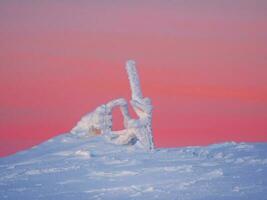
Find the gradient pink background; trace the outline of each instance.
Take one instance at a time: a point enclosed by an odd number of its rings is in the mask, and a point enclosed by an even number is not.
[[[267,1],[248,1],[244,0],[230,1],[155,1],[87,1],[83,0],[69,1],[17,1],[0,1],[0,157],[36,144],[56,135],[70,130],[83,114],[112,99],[120,97],[130,98],[130,90],[124,66],[126,60],[130,58],[137,60],[144,95],[152,97],[155,108],[153,124],[156,147],[170,147],[190,145],[204,145],[212,143],[232,140],[237,141],[267,141]],[[116,109],[115,114],[116,129],[121,128],[120,118]]]

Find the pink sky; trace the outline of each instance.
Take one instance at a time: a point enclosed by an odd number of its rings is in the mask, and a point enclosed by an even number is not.
[[[61,133],[68,132],[85,113],[93,110],[96,106],[118,97],[130,98],[130,90],[124,66],[126,60],[130,58],[137,62],[144,94],[152,98],[155,107],[153,125],[156,147],[170,147],[190,145],[204,145],[217,142],[230,141],[267,141],[267,18],[266,14],[267,4],[263,1],[248,1],[244,0],[230,1],[198,1],[194,2],[178,1],[100,1],[18,1],[0,1],[0,157],[34,145]],[[115,118],[115,128],[119,128],[119,118]]]

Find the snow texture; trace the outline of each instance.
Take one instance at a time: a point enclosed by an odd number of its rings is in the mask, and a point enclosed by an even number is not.
[[[143,96],[141,90],[140,82],[139,78],[135,65],[136,65],[135,61],[131,60],[128,60],[126,64],[126,70],[128,74],[128,78],[130,82],[130,85],[132,93],[132,99],[137,100],[142,100],[143,98]]]
[[[232,142],[212,145],[205,147],[195,147],[156,149],[152,152],[147,152],[134,145],[117,145],[107,142],[104,135],[100,135],[83,138],[73,134],[65,134],[54,138],[36,147],[5,158],[0,158],[0,199],[16,200],[20,199],[61,200],[88,200],[101,199],[105,200],[116,199],[166,199],[175,200],[180,199],[189,200],[198,200],[202,199],[209,200],[251,199],[266,200],[267,194],[267,184],[266,180],[267,170],[267,143],[236,143]]]
[[[205,147],[193,147],[161,149],[154,149],[151,124],[152,118],[152,104],[149,98],[143,97],[137,72],[134,61],[127,61],[126,66],[132,94],[131,105],[139,118],[133,120],[129,114],[127,101],[122,98],[113,100],[98,107],[93,111],[85,115],[70,132],[51,139],[42,144],[8,157],[0,159],[0,199],[15,200],[22,199],[55,200],[111,200],[137,199],[204,200],[239,200],[248,199],[267,200],[267,143],[258,143],[252,144],[242,143],[238,144],[233,142],[212,145]],[[112,108],[119,106],[124,118],[124,129],[120,131],[112,131]]]

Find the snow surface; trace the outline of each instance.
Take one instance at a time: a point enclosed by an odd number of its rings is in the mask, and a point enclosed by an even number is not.
[[[124,146],[107,143],[103,136],[97,136],[89,138],[80,138],[72,134],[64,134],[26,151],[20,152],[14,155],[0,159],[0,199],[25,199],[55,199],[59,200],[108,199],[170,199],[177,200],[198,199],[209,200],[248,199],[267,200],[267,143],[236,143],[232,142],[212,145],[205,147],[196,147],[157,149],[152,152],[145,152],[141,149],[134,146]]]

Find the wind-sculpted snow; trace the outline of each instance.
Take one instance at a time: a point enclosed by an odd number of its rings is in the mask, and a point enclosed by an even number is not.
[[[250,199],[265,200],[267,196],[267,143],[236,143],[232,142],[212,145],[205,147],[196,147],[157,149],[152,152],[145,152],[141,149],[132,145],[124,145],[120,146],[106,142],[103,135],[85,138],[80,138],[72,134],[65,134],[48,141],[27,151],[21,152],[9,157],[0,159],[0,199],[16,200],[21,199],[61,200],[125,199],[198,199],[212,200],[239,199]]]

